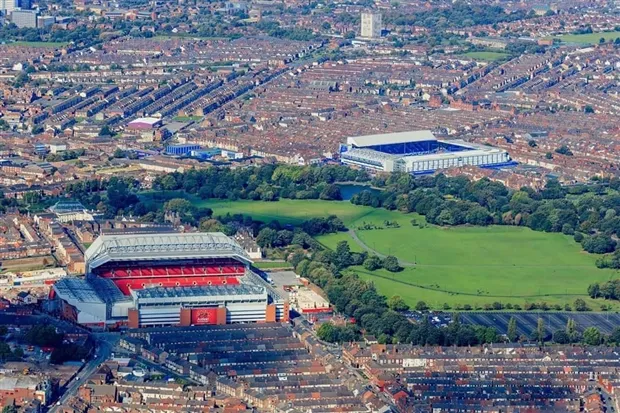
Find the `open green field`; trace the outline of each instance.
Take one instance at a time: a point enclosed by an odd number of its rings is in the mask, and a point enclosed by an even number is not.
[[[464,54],[464,56],[477,60],[484,61],[494,61],[503,59],[509,56],[507,53],[500,52],[486,51],[479,51],[475,52],[469,52]]]
[[[10,45],[28,47],[34,47],[55,48],[61,48],[67,46],[67,43],[63,42],[35,42],[21,41],[17,41],[12,43],[7,43]]]
[[[173,118],[173,121],[184,122],[195,121],[199,121],[203,119],[203,117],[199,116],[178,116]]]
[[[582,34],[570,34],[554,37],[560,40],[567,43],[594,44],[598,44],[601,38],[604,38],[606,42],[610,40],[615,40],[616,38],[620,38],[620,31],[614,31],[612,32],[605,32]]]
[[[264,221],[276,219],[283,223],[298,223],[306,219],[334,214],[340,217],[366,247],[385,255],[394,255],[407,265],[403,271],[395,274],[384,271],[369,272],[360,267],[353,269],[363,278],[373,280],[381,293],[387,296],[399,294],[412,306],[421,299],[436,308],[441,308],[445,302],[451,306],[467,304],[474,306],[497,301],[522,305],[528,302],[546,302],[550,304],[572,304],[576,298],[583,298],[594,309],[598,310],[600,304],[609,302],[590,300],[585,293],[589,284],[619,277],[618,272],[598,269],[595,265],[596,256],[585,253],[571,237],[561,234],[536,232],[527,228],[498,226],[486,227],[459,227],[445,228],[426,224],[423,216],[358,206],[346,202],[282,200],[274,202],[232,201],[196,201],[200,205],[212,208],[215,215],[242,213]],[[347,232],[316,237],[325,247],[334,248],[339,241],[348,240],[352,251],[362,251],[363,247]],[[397,222],[401,227],[369,230],[359,229],[367,224],[385,228],[385,221]],[[412,226],[412,219],[422,226]]]
[[[286,262],[268,261],[258,261],[253,263],[254,266],[260,269],[264,269],[281,268],[291,267],[291,265]]]
[[[253,219],[268,222],[276,220],[284,224],[297,224],[311,218],[335,215],[342,219],[345,225],[360,219],[365,215],[373,212],[374,208],[357,206],[347,202],[335,202],[316,200],[297,200],[281,199],[280,201],[274,202],[251,201],[243,200],[235,201],[217,200],[195,201],[195,205],[212,208],[215,216],[221,216],[227,213],[250,215]]]

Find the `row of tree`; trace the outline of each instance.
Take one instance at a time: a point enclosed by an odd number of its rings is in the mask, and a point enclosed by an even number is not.
[[[184,173],[177,173],[167,174],[156,178],[153,184],[153,189],[162,191],[179,190],[196,195],[202,199],[228,199],[232,200],[243,199],[270,201],[275,201],[280,198],[299,199],[315,199],[338,200],[342,199],[339,188],[333,184],[337,182],[366,182],[370,179],[365,171],[357,170],[341,165],[312,166],[270,165],[265,165],[256,167],[235,169],[227,168],[210,168],[202,170],[190,170]]]
[[[594,283],[589,286],[587,291],[589,296],[594,299],[599,298],[609,299],[614,300],[620,300],[620,279],[615,279],[617,280],[613,280],[601,283]]]

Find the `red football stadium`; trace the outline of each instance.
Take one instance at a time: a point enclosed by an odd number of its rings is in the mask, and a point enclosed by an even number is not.
[[[67,278],[56,283],[54,291],[62,303],[63,314],[81,324],[103,327],[126,324],[132,327],[161,325],[220,324],[235,322],[288,321],[288,302],[266,281],[250,269],[252,263],[247,254],[234,240],[220,233],[167,233],[163,234],[121,235],[102,235],[89,248],[85,254],[87,276],[83,278]]]

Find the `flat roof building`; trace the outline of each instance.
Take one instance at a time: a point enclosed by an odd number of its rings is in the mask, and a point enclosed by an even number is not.
[[[380,38],[381,34],[382,24],[382,15],[379,13],[361,13],[361,37],[374,39],[375,38]]]
[[[14,10],[11,14],[11,20],[17,27],[22,28],[37,28],[37,22],[38,12],[31,10]]]

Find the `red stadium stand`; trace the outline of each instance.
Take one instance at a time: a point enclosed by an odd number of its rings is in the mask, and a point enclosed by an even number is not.
[[[202,286],[209,285],[240,284],[237,277],[245,275],[245,267],[236,261],[228,259],[214,259],[210,260],[200,260],[180,265],[176,263],[171,265],[150,262],[120,263],[110,263],[95,269],[94,273],[104,278],[111,278],[124,295],[129,295],[131,290],[135,290],[153,286],[172,287],[197,285]]]

